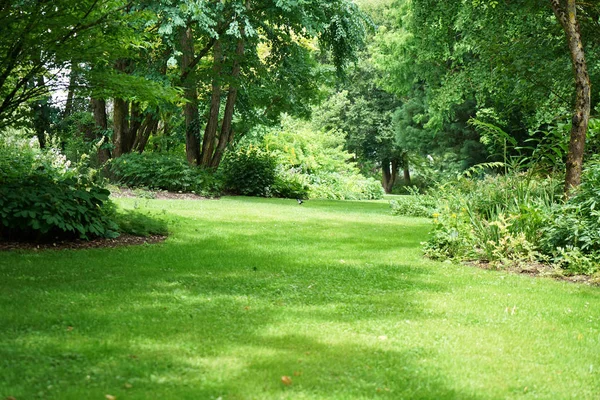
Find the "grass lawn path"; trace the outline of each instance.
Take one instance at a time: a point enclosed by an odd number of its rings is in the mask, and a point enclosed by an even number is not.
[[[118,199],[120,206],[164,213],[172,222],[172,234],[164,244],[128,248],[0,253],[0,398],[31,399],[182,399],[492,399],[519,398],[554,399],[600,399],[600,288],[515,275],[423,260],[419,247],[429,228],[428,220],[391,217],[386,202],[309,201],[299,207],[296,201],[226,198],[216,201],[182,201]]]

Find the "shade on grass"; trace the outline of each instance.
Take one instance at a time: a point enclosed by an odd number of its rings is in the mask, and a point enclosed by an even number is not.
[[[600,289],[422,260],[419,245],[428,232],[427,220],[390,217],[386,202],[341,202],[309,201],[299,207],[296,201],[228,198],[217,201],[118,200],[122,206],[164,211],[174,219],[171,238],[159,245],[115,249],[0,253],[0,398],[33,399],[105,399],[107,394],[122,399],[297,399],[444,398],[448,399],[553,398],[598,398],[600,391]],[[290,376],[292,385],[282,384],[281,376]]]

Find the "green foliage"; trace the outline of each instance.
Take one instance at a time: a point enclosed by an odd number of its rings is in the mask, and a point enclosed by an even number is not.
[[[342,88],[333,94],[319,107],[314,112],[313,122],[318,129],[325,130],[337,129],[343,132],[345,137],[344,148],[354,154],[359,165],[369,166],[374,163],[378,165],[393,160],[401,160],[403,152],[396,140],[392,118],[394,110],[400,105],[400,101],[393,95],[382,90],[378,85],[378,73],[374,68],[371,61],[365,54],[355,68],[349,72],[348,80],[344,81]],[[361,168],[364,173],[368,168]]]
[[[365,178],[360,172],[353,160],[354,156],[344,150],[344,134],[337,130],[322,131],[314,128],[308,123],[285,118],[280,129],[273,129],[266,134],[263,139],[264,145],[276,159],[281,171],[286,176],[298,175],[295,179],[308,185],[308,198],[317,198],[346,200],[381,199],[384,193],[380,182],[372,178]]]
[[[543,247],[544,251],[552,256],[555,261],[575,272],[593,273],[599,270],[600,260],[600,158],[596,156],[587,163],[582,178],[582,183],[564,205],[558,205],[554,207],[546,225],[543,229],[544,234]]]
[[[332,172],[310,175],[310,187],[309,198],[340,200],[373,200],[383,198],[384,192],[380,182],[372,178],[365,178],[359,174],[348,174]]]
[[[431,238],[425,245],[425,253],[433,258],[473,259],[505,264],[533,261],[540,258],[542,230],[547,223],[547,218],[552,206],[560,201],[560,185],[558,180],[549,178],[545,179],[513,173],[508,175],[488,176],[482,179],[463,177],[440,187],[436,195],[439,199],[437,212],[433,215],[435,227]]]
[[[390,205],[393,215],[417,217],[432,217],[437,207],[437,201],[433,196],[419,194],[417,189],[412,189],[411,195],[397,196],[392,200],[390,200]]]
[[[310,189],[306,177],[300,174],[289,171],[279,169],[277,172],[274,183],[271,187],[271,192],[273,196],[283,198],[308,199]]]
[[[30,147],[26,144],[17,145],[5,142],[0,144],[0,215],[1,219],[0,238],[7,240],[51,240],[59,238],[71,238],[116,237],[117,226],[113,220],[113,211],[108,197],[110,192],[93,182],[91,177],[71,167],[67,159],[55,150],[44,153]]]
[[[269,153],[254,145],[240,147],[234,151],[229,153],[224,161],[223,172],[225,188],[237,194],[251,196],[269,196],[271,187],[275,182],[276,172],[276,161]]]
[[[207,196],[214,196],[221,192],[221,184],[219,178],[213,173],[190,165],[181,157],[169,154],[153,153],[130,153],[110,161],[108,167],[111,177],[118,183],[131,187],[166,190],[171,191],[192,192]]]
[[[600,159],[596,156],[586,164],[582,184],[567,201],[562,200],[560,179],[545,178],[531,174],[520,174],[510,170],[508,174],[499,176],[481,175],[488,167],[498,167],[497,162],[472,168],[456,180],[440,186],[434,194],[438,201],[437,210],[433,215],[435,227],[431,237],[425,245],[425,252],[429,257],[438,259],[475,260],[493,263],[497,266],[508,266],[526,263],[549,263],[562,270],[566,274],[594,274],[600,271],[600,211],[598,207],[600,195]]]

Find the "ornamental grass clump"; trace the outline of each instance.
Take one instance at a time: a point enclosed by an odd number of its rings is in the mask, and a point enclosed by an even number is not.
[[[559,203],[561,198],[560,181],[552,178],[541,178],[524,174],[513,174],[490,176],[480,179],[461,177],[457,181],[440,186],[437,192],[438,202],[438,210],[434,215],[435,227],[430,238],[425,245],[425,254],[436,259],[476,260],[500,265],[540,261],[545,259],[542,247],[543,229],[547,224],[554,205]]]

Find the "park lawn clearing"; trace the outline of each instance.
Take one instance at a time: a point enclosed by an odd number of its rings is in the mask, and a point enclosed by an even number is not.
[[[600,393],[600,288],[431,261],[421,258],[420,242],[426,240],[430,222],[424,219],[392,217],[386,202],[308,201],[299,206],[295,200],[238,198],[202,201],[117,199],[122,207],[149,210],[170,219],[172,233],[165,243],[123,248],[0,253],[0,399],[314,399],[445,399],[564,398],[597,399]]]

